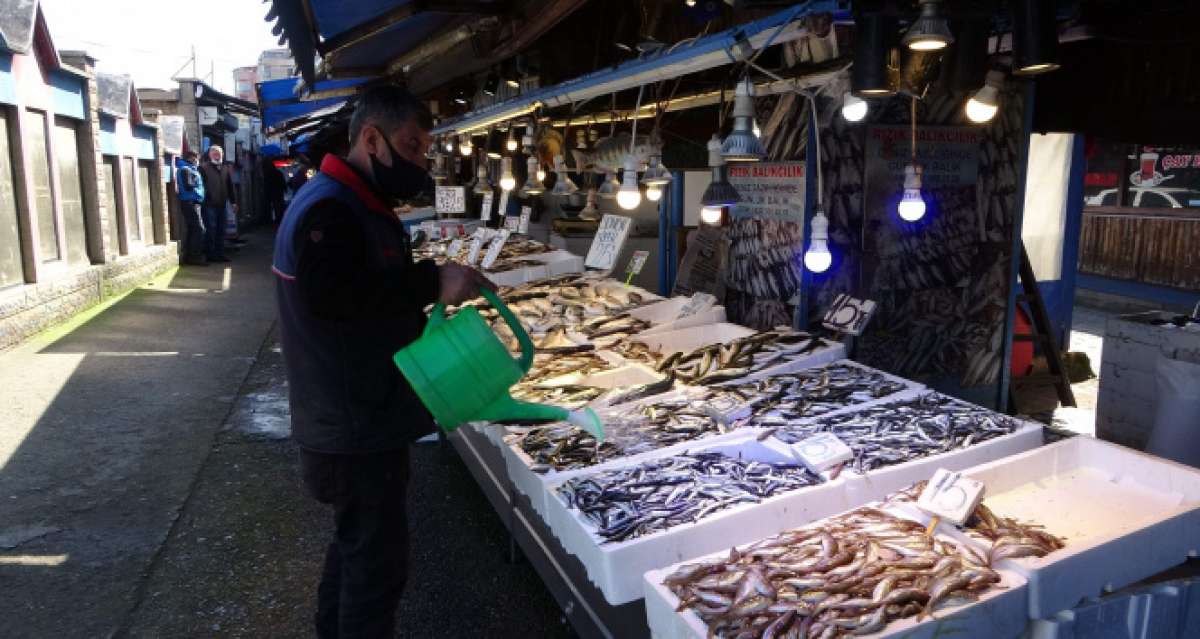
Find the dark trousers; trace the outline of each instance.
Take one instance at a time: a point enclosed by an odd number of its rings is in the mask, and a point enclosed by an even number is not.
[[[198,202],[180,200],[180,210],[185,223],[185,260],[196,261],[203,259],[206,245],[205,225],[202,215],[202,205]]]
[[[225,207],[221,205],[214,206],[207,205],[203,206],[203,215],[205,246],[206,257],[211,260],[224,257],[225,215]]]
[[[407,576],[408,532],[406,514],[406,491],[409,468],[408,449],[365,455],[334,455],[301,450],[300,456],[302,477],[307,491],[317,500],[333,507],[336,529],[333,542],[327,548],[322,577],[318,589],[318,607],[315,619],[317,636],[321,638],[390,638],[394,635],[395,614]]]
[[[267,200],[268,216],[271,223],[277,223],[281,221],[286,208],[285,200],[282,194],[275,196],[268,196]]]

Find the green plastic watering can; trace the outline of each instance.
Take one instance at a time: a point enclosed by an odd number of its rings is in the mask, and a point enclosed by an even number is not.
[[[532,421],[568,421],[603,441],[604,431],[598,416],[590,408],[572,412],[560,407],[516,401],[509,394],[509,389],[527,373],[533,361],[534,345],[519,321],[496,294],[484,289],[483,295],[499,313],[512,330],[520,345],[521,355],[516,360],[473,306],[462,307],[452,319],[445,319],[445,304],[435,304],[423,335],[396,353],[394,362],[444,431],[450,432],[469,421],[527,420]]]

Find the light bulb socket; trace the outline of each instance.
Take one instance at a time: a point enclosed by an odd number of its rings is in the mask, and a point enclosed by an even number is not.
[[[578,191],[578,187],[571,179],[567,173],[564,157],[557,154],[554,158],[554,165],[556,181],[551,191],[552,194],[564,196],[573,194]]]
[[[1013,0],[1011,4],[1013,19],[1013,50],[1012,67],[1014,75],[1035,75],[1059,69],[1058,35],[1055,12],[1057,3],[1041,0]]]
[[[532,196],[542,194],[545,190],[544,186],[541,181],[537,176],[538,169],[538,160],[531,155],[526,162],[527,171],[526,172],[527,177],[523,186],[522,185],[521,193],[526,196]]]
[[[660,155],[651,155],[649,159],[648,166],[642,178],[641,183],[647,186],[653,186],[660,187],[671,182],[672,177],[670,173],[662,164]]]
[[[810,222],[810,230],[813,241],[824,241],[828,240],[828,233],[829,221],[819,204],[814,209],[813,215]]]
[[[904,190],[919,190],[922,186],[922,177],[923,169],[920,164],[912,163],[905,166]]]
[[[898,23],[894,16],[874,12],[868,13],[855,13],[854,56],[851,71],[851,89],[854,94],[863,97],[876,97],[893,95],[899,86],[899,59],[893,48]]]

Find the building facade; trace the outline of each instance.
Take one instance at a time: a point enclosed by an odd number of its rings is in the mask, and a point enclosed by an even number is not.
[[[0,48],[0,349],[7,348],[82,309],[135,286],[178,262],[176,247],[170,243],[161,172],[156,161],[161,146],[157,129],[142,122],[130,80],[117,78],[118,87],[94,71],[94,60],[81,52],[57,52],[40,11],[33,3],[24,17],[30,25],[23,39],[7,32]],[[100,108],[108,97],[121,96],[123,89],[125,120]]]
[[[258,82],[257,67],[251,66],[241,67],[233,69],[233,75],[235,91],[235,96],[240,99],[252,102],[257,102],[255,84]]]
[[[255,82],[263,82],[291,77],[294,75],[295,67],[290,51],[286,49],[271,49],[264,51],[260,54],[256,71],[256,77]]]

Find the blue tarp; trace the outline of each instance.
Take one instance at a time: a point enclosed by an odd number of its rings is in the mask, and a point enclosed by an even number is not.
[[[263,125],[268,128],[277,128],[292,120],[309,115],[318,111],[343,104],[350,98],[346,95],[305,101],[297,94],[301,81],[298,77],[258,83],[258,89]],[[318,81],[311,91],[317,93],[355,88],[367,82],[369,77]]]

